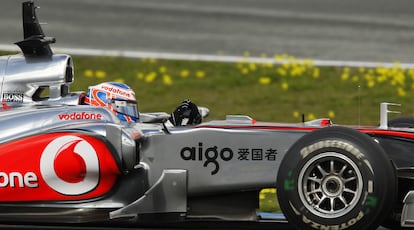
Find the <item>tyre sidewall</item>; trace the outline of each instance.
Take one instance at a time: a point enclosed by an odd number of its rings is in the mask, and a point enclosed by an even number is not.
[[[278,177],[278,194],[283,212],[301,229],[311,228],[316,229],[365,229],[369,226],[377,226],[387,213],[383,209],[388,208],[389,200],[385,201],[385,198],[390,199],[395,195],[395,172],[381,147],[368,136],[357,131],[346,128],[338,127],[321,129],[305,136],[298,141],[287,153],[281,164],[281,168]],[[326,153],[337,153],[339,157],[343,156],[350,159],[356,166],[362,177],[362,192],[352,209],[348,211],[343,215],[332,218],[324,218],[312,212],[305,207],[299,195],[299,175],[304,166],[314,157]]]

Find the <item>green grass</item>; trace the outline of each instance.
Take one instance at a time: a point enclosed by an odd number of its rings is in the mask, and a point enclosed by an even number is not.
[[[266,188],[268,189],[264,189],[260,192],[259,201],[259,210],[262,212],[269,212],[280,213],[281,211],[279,204],[277,200],[277,193],[276,189],[272,188]]]
[[[262,121],[295,122],[300,122],[301,114],[305,114],[306,119],[329,117],[337,124],[352,124],[373,125],[379,123],[379,102],[392,102],[404,104],[399,110],[405,115],[413,115],[414,111],[411,104],[414,71],[397,68],[384,70],[380,67],[373,69],[355,69],[327,67],[316,67],[306,61],[302,62],[292,59],[286,65],[254,64],[243,61],[239,63],[228,63],[158,60],[114,58],[100,57],[93,58],[85,57],[74,57],[76,75],[72,90],[86,90],[88,85],[93,85],[105,81],[123,81],[135,89],[141,112],[156,111],[170,112],[184,99],[189,98],[197,104],[210,108],[210,119],[223,119],[226,114],[245,114]]]

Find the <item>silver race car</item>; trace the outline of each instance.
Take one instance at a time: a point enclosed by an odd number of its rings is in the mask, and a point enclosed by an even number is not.
[[[395,228],[414,226],[414,119],[408,116],[387,121],[389,103],[382,103],[380,125],[376,127],[347,127],[335,125],[327,118],[293,124],[259,122],[247,116],[227,116],[225,120],[201,122],[208,109],[198,107],[190,101],[184,101],[174,113],[138,113],[134,92],[127,85],[118,83],[103,83],[89,88],[87,92],[70,92],[69,87],[74,80],[72,57],[66,55],[54,54],[49,46],[56,40],[45,36],[38,22],[33,2],[23,2],[24,40],[16,43],[22,50],[21,54],[0,57],[0,94],[1,98],[0,121],[0,221],[52,223],[127,223],[134,224],[159,222],[172,223],[205,220],[260,222],[265,217],[258,212],[259,191],[264,188],[276,188],[283,215],[275,221],[288,221],[299,229],[374,229],[381,225]]]

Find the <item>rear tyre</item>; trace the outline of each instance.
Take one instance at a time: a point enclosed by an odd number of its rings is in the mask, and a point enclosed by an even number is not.
[[[402,116],[404,117],[399,117],[389,120],[388,125],[390,127],[408,128],[414,128],[414,117],[408,116]]]
[[[278,197],[281,208],[288,220],[299,229],[376,229],[384,219],[388,217],[394,203],[396,192],[396,176],[394,168],[382,148],[369,136],[352,129],[341,127],[328,127],[310,133],[299,140],[289,149],[281,163],[277,179]]]

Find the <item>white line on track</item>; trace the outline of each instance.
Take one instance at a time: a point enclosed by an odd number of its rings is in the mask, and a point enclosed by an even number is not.
[[[216,55],[190,54],[174,53],[148,52],[132,51],[110,50],[76,48],[54,47],[53,49],[55,53],[65,53],[73,55],[88,56],[109,56],[114,57],[137,58],[149,58],[160,59],[177,60],[200,61],[228,62],[235,63],[243,61],[255,63],[268,63],[281,64],[290,60],[276,60],[273,58],[251,57]],[[391,63],[387,62],[381,63],[375,62],[353,61],[318,60],[312,59],[312,63],[317,66],[347,67],[363,67],[367,68],[386,67],[391,68],[397,66],[404,69],[414,69],[414,64],[408,63]],[[0,44],[0,50],[7,51],[19,51],[18,46]],[[300,61],[304,59],[294,59]]]

